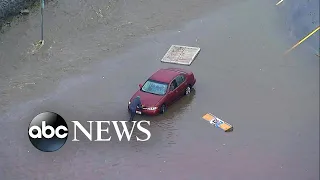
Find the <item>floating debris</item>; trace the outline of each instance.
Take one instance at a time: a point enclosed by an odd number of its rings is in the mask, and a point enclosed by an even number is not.
[[[39,49],[40,51],[40,49],[44,44],[44,40],[40,40],[40,41],[34,44],[33,43],[33,48],[31,52],[33,54],[35,54]]]
[[[225,132],[229,132],[233,131],[233,126],[228,123],[220,119],[214,115],[210,113],[206,113],[208,114],[205,114],[202,118],[210,122],[210,124],[215,125],[215,127],[219,128],[225,131]]]
[[[172,45],[170,48],[161,60],[161,62],[177,64],[184,65],[191,65],[191,64],[200,51],[200,48],[198,47],[193,47],[177,45]]]
[[[20,13],[23,15],[27,15],[31,12],[27,9],[23,9],[25,10],[21,10]]]

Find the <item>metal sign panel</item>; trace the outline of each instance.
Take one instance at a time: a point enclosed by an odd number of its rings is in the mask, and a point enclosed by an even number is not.
[[[210,122],[210,124],[211,124],[218,128],[219,128],[225,131],[225,132],[229,132],[233,131],[233,126],[230,124],[220,119],[214,115],[210,113],[205,114],[202,118],[205,120],[206,120]]]
[[[200,51],[200,48],[198,47],[193,47],[177,45],[172,45],[165,55],[162,59],[161,62],[168,63],[178,64],[185,65],[191,65],[191,64]]]

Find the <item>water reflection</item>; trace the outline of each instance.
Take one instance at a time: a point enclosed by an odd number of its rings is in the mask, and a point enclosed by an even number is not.
[[[180,116],[182,116],[187,111],[189,111],[193,100],[194,100],[196,94],[196,90],[194,88],[191,93],[187,96],[185,96],[180,99],[168,108],[166,113],[162,115],[151,117],[144,117],[146,116],[140,117],[152,122],[149,128],[152,134],[151,141],[153,143],[157,144],[158,146],[165,147],[170,147],[175,144],[176,144],[175,138],[178,134],[175,132],[178,130],[177,125],[177,120],[181,120]]]
[[[177,119],[187,111],[190,109],[191,105],[192,102],[196,95],[196,89],[193,89],[189,95],[187,96],[185,96],[180,99],[168,108],[166,113],[162,115],[154,117],[151,119],[150,119],[151,121],[160,123],[167,122],[172,122],[172,120]]]

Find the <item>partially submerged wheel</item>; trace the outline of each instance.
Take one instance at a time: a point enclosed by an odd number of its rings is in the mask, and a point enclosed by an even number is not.
[[[191,93],[191,86],[188,86],[185,90],[185,95],[187,95]]]
[[[164,114],[166,110],[166,106],[167,105],[163,104],[160,109],[160,114]]]

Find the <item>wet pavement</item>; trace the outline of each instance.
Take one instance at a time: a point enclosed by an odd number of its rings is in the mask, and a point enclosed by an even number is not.
[[[53,29],[49,32],[47,43],[39,54],[33,55],[11,51],[12,47],[28,49],[31,39],[36,39],[37,29],[33,28],[35,21],[31,15],[31,24],[22,23],[5,33],[1,40],[6,45],[1,45],[1,103],[0,130],[1,134],[0,169],[1,179],[52,180],[99,179],[164,179],[173,180],[216,179],[223,180],[236,179],[259,180],[319,180],[319,60],[316,56],[307,54],[307,49],[299,48],[284,58],[282,53],[289,48],[291,43],[282,29],[282,23],[277,13],[277,8],[273,2],[247,0],[227,3],[200,1],[198,5],[188,1],[190,8],[190,17],[181,15],[183,11],[174,9],[178,3],[155,12],[151,19],[132,16],[135,12],[144,11],[136,3],[126,1],[116,2],[108,13],[113,13],[114,19],[76,30],[68,26],[60,31]],[[152,138],[146,143],[137,142],[121,143],[68,142],[60,151],[52,153],[42,153],[34,148],[29,141],[27,134],[27,127],[32,118],[42,111],[53,111],[68,120],[125,120],[129,118],[126,109],[128,100],[138,87],[152,73],[162,67],[182,67],[159,62],[161,58],[172,44],[195,46],[201,47],[201,52],[190,67],[182,66],[193,71],[197,79],[194,92],[189,97],[185,97],[169,109],[165,115],[153,117],[136,117],[151,121]],[[234,126],[234,132],[226,133],[211,126],[200,117],[209,112],[213,113]],[[72,3],[67,6],[51,3],[52,11],[59,5],[61,10],[67,10],[81,23],[77,9],[70,11]],[[59,17],[51,19],[52,27],[57,24],[67,26],[67,15],[54,14]],[[122,32],[118,33],[106,28],[108,23],[123,26]],[[170,4],[151,2],[144,2],[142,6],[166,7]],[[31,26],[22,38],[11,37],[19,34],[20,27]],[[148,26],[147,30],[139,30],[143,21]],[[17,62],[16,69],[10,66],[10,59]],[[97,8],[102,1],[96,1]],[[134,10],[126,11],[131,6]],[[134,37],[127,35],[134,32]],[[170,11],[171,16],[165,19]],[[24,55],[23,61],[18,59]],[[148,11],[153,12],[151,7]]]
[[[302,1],[296,0],[291,1],[283,1],[279,7],[279,9],[283,16],[291,34],[297,37],[297,41],[308,35],[308,34],[316,29],[319,25],[319,1],[315,0]],[[318,32],[314,34],[304,42],[304,46],[308,45],[310,49],[312,49],[319,54],[319,43],[320,33]]]

